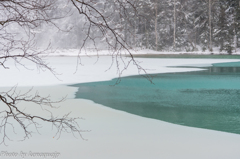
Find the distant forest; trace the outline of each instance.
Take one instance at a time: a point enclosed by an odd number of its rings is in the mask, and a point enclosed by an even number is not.
[[[123,10],[119,9],[115,2],[121,0],[94,0],[94,4],[105,17],[107,17],[108,22],[130,47],[135,48],[153,49],[159,51],[184,51],[188,52],[201,51],[213,51],[226,52],[230,54],[236,52],[240,45],[239,39],[240,35],[240,4],[239,0],[134,0],[129,0],[133,5],[133,7],[127,7]],[[77,15],[76,10],[70,12],[71,14],[63,19],[57,21],[58,25],[70,31],[63,33],[56,32],[55,34],[51,33],[51,29],[42,27],[42,34],[37,35],[39,39],[44,39],[44,33],[48,35],[53,34],[53,41],[59,46],[66,48],[76,48],[83,43],[84,36],[86,36],[87,26],[84,19],[74,15]],[[52,15],[62,15],[67,12],[66,8],[71,9],[67,4],[62,5],[58,5],[58,8],[52,11]],[[100,34],[97,27],[95,31],[93,26],[90,33],[96,40]],[[102,49],[104,45],[103,39],[99,38],[94,45]],[[89,49],[94,43],[89,42]],[[64,39],[71,39],[69,40],[62,40]]]
[[[175,51],[206,51],[204,50],[212,51],[213,48],[218,48],[219,52],[224,51],[230,54],[240,46],[238,42],[240,31],[239,25],[240,19],[240,15],[239,0],[156,0],[154,1],[143,1],[137,5],[139,9],[138,9],[143,18],[136,20],[137,27],[136,32],[137,36],[140,41],[136,43],[147,48],[166,51],[166,50]]]

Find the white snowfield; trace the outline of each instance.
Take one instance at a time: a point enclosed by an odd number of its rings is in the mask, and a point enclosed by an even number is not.
[[[109,80],[118,77],[118,75],[115,63],[110,70],[106,71],[111,65],[112,58],[107,56],[100,56],[96,64],[96,57],[81,57],[83,66],[79,66],[76,73],[76,57],[50,57],[47,59],[60,75],[57,75],[58,79],[49,72],[37,72],[33,70],[27,70],[19,66],[18,69],[9,61],[10,70],[0,69],[2,75],[0,79],[0,92],[8,89],[12,86],[18,84],[20,90],[25,91],[31,86],[35,86],[34,89],[39,91],[43,95],[51,94],[52,99],[57,99],[66,95],[69,95],[67,100],[59,104],[62,107],[53,110],[54,114],[59,116],[68,112],[72,112],[70,116],[77,117],[82,117],[85,119],[79,121],[80,129],[92,131],[81,133],[87,141],[80,138],[76,139],[70,134],[63,133],[60,139],[53,138],[56,132],[50,128],[52,126],[45,123],[40,131],[41,135],[35,133],[31,138],[21,142],[7,142],[8,146],[0,145],[1,155],[5,152],[14,152],[19,154],[16,158],[21,158],[20,154],[26,153],[25,158],[38,158],[33,154],[42,153],[60,154],[59,159],[227,159],[240,159],[240,135],[177,125],[156,120],[141,117],[116,110],[111,109],[84,99],[73,99],[76,88],[63,85],[68,84]],[[140,58],[136,60],[143,62],[140,65],[150,73],[179,72],[201,70],[197,68],[175,68],[166,66],[208,66],[213,63],[228,62],[234,62],[240,60],[212,59],[146,59]],[[38,107],[24,103],[19,105],[28,111],[34,113],[44,115]],[[138,72],[135,66],[130,65],[122,76],[136,75]],[[35,67],[31,64],[26,64],[30,69]],[[6,159],[9,157],[0,157]],[[123,63],[119,66],[122,67]],[[0,102],[2,108],[3,106]]]

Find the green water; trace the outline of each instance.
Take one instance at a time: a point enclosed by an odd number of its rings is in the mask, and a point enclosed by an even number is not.
[[[79,87],[76,97],[79,98],[89,99],[95,102],[118,110],[122,110],[130,113],[145,117],[152,118],[182,125],[216,130],[240,134],[240,62],[231,63],[217,64],[212,67],[204,68],[208,70],[195,72],[179,73],[156,74],[152,84],[143,77],[141,76],[124,77],[119,85],[112,86],[116,81],[116,79],[110,81],[78,84],[73,86]]]

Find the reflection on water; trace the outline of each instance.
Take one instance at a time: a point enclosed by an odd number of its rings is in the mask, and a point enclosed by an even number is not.
[[[134,114],[145,117],[157,119],[173,123],[190,126],[230,132],[240,134],[240,63],[231,63],[217,64],[212,67],[204,68],[208,70],[203,71],[193,72],[177,73],[157,74],[154,79],[154,84],[150,84],[145,78],[138,76],[125,77],[119,85],[113,86],[109,86],[115,83],[116,79],[111,81],[80,84],[74,86],[80,87],[75,97],[80,98],[89,99],[93,101],[115,109],[122,110]]]
[[[238,67],[210,67],[210,69],[209,67],[207,71],[211,73],[216,73],[218,72],[225,73],[223,72],[228,73],[239,73],[240,72],[240,68]]]

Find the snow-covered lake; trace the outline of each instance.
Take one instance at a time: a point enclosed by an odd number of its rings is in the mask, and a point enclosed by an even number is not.
[[[130,114],[103,106],[84,99],[74,99],[74,94],[77,90],[77,88],[66,86],[66,84],[72,84],[88,82],[106,81],[118,77],[117,70],[115,64],[108,70],[112,62],[112,58],[107,56],[100,56],[96,64],[96,57],[81,57],[82,63],[76,70],[77,61],[75,57],[49,57],[47,60],[56,70],[59,74],[57,78],[48,72],[39,72],[32,70],[27,70],[19,66],[17,69],[13,64],[9,62],[10,70],[0,69],[3,75],[0,80],[0,92],[9,88],[17,84],[20,90],[26,90],[32,86],[42,94],[46,95],[51,94],[53,99],[68,95],[68,99],[59,105],[62,106],[54,112],[57,114],[63,114],[67,112],[72,112],[71,116],[77,116],[82,117],[86,120],[81,120],[79,123],[82,129],[92,131],[83,133],[83,137],[88,140],[86,141],[80,138],[76,139],[70,134],[63,134],[59,140],[53,138],[54,133],[49,125],[47,125],[41,129],[41,135],[35,133],[32,138],[22,142],[8,142],[8,147],[1,145],[1,151],[15,152],[19,153],[24,152],[28,153],[33,152],[60,152],[59,158],[63,159],[67,158],[102,159],[129,159],[135,158],[139,159],[154,158],[170,158],[174,159],[179,158],[185,159],[220,158],[224,158],[238,159],[240,155],[239,146],[240,148],[240,135],[202,129],[183,126],[168,123],[157,120],[145,118]],[[239,60],[215,59],[149,59],[139,58],[138,61],[141,61],[141,66],[151,73],[181,72],[202,70],[202,68],[175,68],[166,66],[209,66],[213,63],[234,62]],[[138,71],[135,66],[130,65],[128,69],[124,72],[122,76],[138,75]],[[34,68],[34,65],[27,64],[29,68]],[[31,104],[25,107],[31,109]],[[32,158],[28,156],[25,158]]]
[[[4,76],[0,80],[0,87],[11,87],[17,84],[19,86],[42,86],[51,85],[68,84],[90,82],[103,81],[110,80],[114,78],[119,77],[119,74],[115,62],[112,66],[112,61],[116,61],[110,56],[102,56],[98,58],[97,56],[92,56],[88,57],[81,57],[81,64],[77,64],[77,57],[49,57],[47,60],[50,66],[52,66],[57,74],[54,76],[51,72],[47,71],[43,71],[39,72],[33,63],[26,62],[26,66],[28,69],[18,65],[16,68],[15,64],[10,61],[7,62],[9,69],[0,68],[0,70]],[[138,58],[136,59],[143,68],[150,74],[161,73],[193,71],[202,70],[197,68],[171,68],[167,66],[209,66],[213,63],[234,62],[240,60],[234,59],[173,59],[164,59]],[[127,76],[134,75],[138,75],[138,70],[136,66],[132,64],[133,65],[129,65],[128,69],[123,72],[122,77]],[[120,60],[120,71],[124,67]],[[130,58],[124,58],[125,62]],[[144,72],[142,71],[139,73],[144,74]]]

